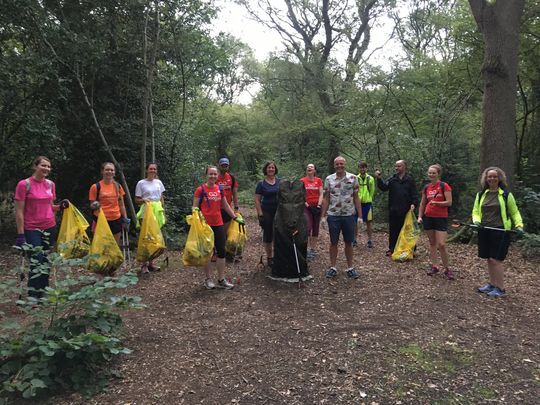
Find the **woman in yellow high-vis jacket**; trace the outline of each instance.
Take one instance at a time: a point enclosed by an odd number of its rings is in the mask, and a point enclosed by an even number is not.
[[[477,194],[472,214],[473,223],[479,227],[478,234],[478,256],[487,260],[489,279],[488,283],[478,289],[479,293],[484,293],[491,297],[501,297],[505,295],[503,263],[508,251],[510,240],[508,231],[515,227],[519,232],[523,232],[523,222],[512,193],[507,191],[508,186],[505,173],[499,167],[488,167],[482,174],[480,182],[483,190]],[[487,230],[485,227],[493,228]]]

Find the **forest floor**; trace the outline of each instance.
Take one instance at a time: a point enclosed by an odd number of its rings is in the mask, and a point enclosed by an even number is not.
[[[448,247],[457,280],[448,282],[442,275],[427,277],[427,240],[424,235],[419,243],[418,257],[407,263],[396,263],[384,255],[387,245],[387,233],[375,233],[373,250],[365,247],[365,233],[355,251],[355,262],[361,278],[350,281],[342,270],[334,280],[327,280],[324,275],[328,262],[328,234],[322,228],[317,260],[310,262],[309,270],[315,279],[302,288],[268,279],[269,270],[256,268],[263,250],[254,211],[246,210],[249,242],[241,262],[228,265],[228,276],[236,284],[232,291],[203,289],[203,271],[193,268],[183,269],[179,253],[169,252],[169,266],[140,280],[130,293],[142,297],[146,309],[125,314],[126,345],[134,351],[112,365],[123,377],[112,381],[107,391],[87,400],[76,394],[50,400],[56,404],[419,404],[539,403],[540,381],[540,355],[538,334],[540,330],[540,274],[538,263],[525,261],[514,248],[505,262],[508,297],[492,300],[474,290],[486,281],[486,263],[476,257],[476,247],[453,243]],[[340,245],[338,269],[345,269],[344,255]]]

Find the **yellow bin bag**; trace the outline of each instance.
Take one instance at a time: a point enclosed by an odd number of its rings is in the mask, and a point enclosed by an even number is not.
[[[187,215],[186,220],[190,227],[182,257],[184,266],[188,266],[201,267],[206,265],[211,258],[214,248],[214,234],[212,229],[206,222],[201,212],[197,210],[193,210],[192,215]]]
[[[246,227],[233,220],[230,224],[227,231],[226,252],[232,255],[239,254],[243,252],[247,239]],[[242,218],[241,214],[237,212],[237,218]]]
[[[71,203],[63,210],[62,219],[57,241],[57,251],[64,259],[72,259],[81,258],[89,254],[90,248],[90,240],[86,232],[89,224],[79,210]]]
[[[155,259],[163,253],[166,248],[162,232],[158,223],[153,209],[151,203],[145,203],[145,214],[142,221],[141,230],[139,235],[137,253],[137,261],[144,263]]]
[[[124,260],[123,255],[111,231],[102,209],[100,209],[94,232],[94,235],[90,249],[90,257],[88,263],[88,269],[92,272],[103,274],[111,274],[121,266]]]
[[[392,254],[392,260],[402,262],[413,259],[414,249],[420,233],[420,230],[414,213],[411,209],[406,215],[403,226],[401,230],[394,250]]]

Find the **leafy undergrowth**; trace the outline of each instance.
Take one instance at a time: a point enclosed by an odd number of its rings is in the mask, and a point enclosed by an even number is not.
[[[355,252],[355,262],[361,275],[359,280],[348,280],[343,271],[333,280],[325,279],[328,239],[326,229],[322,229],[318,256],[309,266],[314,279],[302,289],[266,278],[269,272],[257,265],[263,250],[254,213],[247,210],[249,246],[240,263],[228,264],[228,275],[236,285],[233,291],[204,290],[201,269],[183,269],[179,253],[169,252],[169,266],[141,280],[128,293],[141,296],[147,307],[144,311],[126,313],[124,318],[127,336],[126,345],[133,351],[117,364],[122,377],[111,381],[108,390],[88,400],[76,394],[53,399],[49,403],[62,404],[408,404],[537,403],[540,380],[538,341],[540,298],[536,292],[540,281],[536,262],[526,261],[514,248],[505,262],[508,297],[492,301],[474,291],[486,278],[485,262],[477,258],[475,246],[452,244],[449,248],[457,279],[451,283],[440,275],[431,278],[425,274],[427,257],[426,240],[422,236],[416,260],[405,263],[395,263],[385,256],[387,234],[376,232],[373,250],[365,247],[365,234]],[[338,262],[340,271],[346,267],[341,247]]]
[[[140,308],[139,298],[120,295],[120,290],[137,283],[137,277],[131,272],[115,278],[94,276],[79,269],[85,264],[83,260],[64,261],[56,252],[48,255],[55,268],[50,277],[53,281],[47,289],[47,296],[41,299],[29,298],[16,280],[20,278],[20,268],[16,268],[8,274],[3,274],[0,286],[0,403],[19,403],[23,399],[43,400],[54,394],[74,390],[87,397],[103,390],[115,372],[104,367],[114,356],[131,353],[120,341],[122,320],[117,311],[132,308]]]

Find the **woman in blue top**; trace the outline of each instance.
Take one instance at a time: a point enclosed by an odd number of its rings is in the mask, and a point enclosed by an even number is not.
[[[271,267],[273,263],[273,252],[272,248],[273,236],[273,225],[278,203],[279,179],[276,177],[278,170],[274,161],[267,161],[263,167],[264,179],[257,184],[255,194],[255,204],[259,220],[259,224],[263,230],[263,242],[267,257],[268,266]]]

